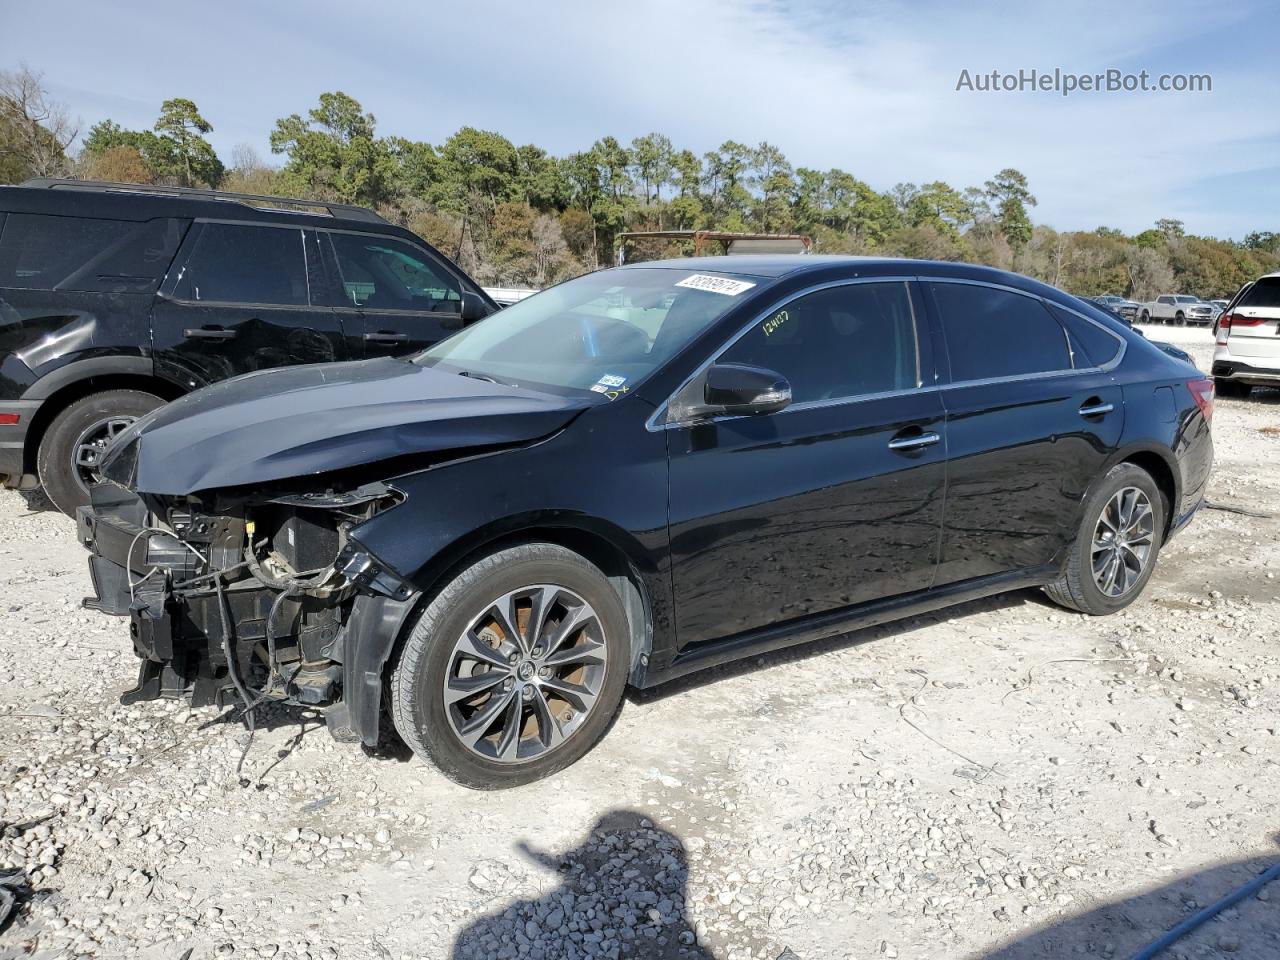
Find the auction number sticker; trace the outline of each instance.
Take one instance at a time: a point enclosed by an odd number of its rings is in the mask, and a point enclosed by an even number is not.
[[[675,284],[676,286],[706,291],[731,296],[736,296],[754,287],[756,283],[709,275],[695,274]]]

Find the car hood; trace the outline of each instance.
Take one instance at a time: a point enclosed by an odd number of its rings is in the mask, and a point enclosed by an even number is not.
[[[495,383],[418,365],[403,359],[385,358],[367,361],[298,366],[249,374],[193,392],[144,417],[119,436],[102,461],[104,475],[141,493],[178,496],[206,490],[264,483],[319,474],[403,456],[532,442],[559,430],[593,402],[587,398],[568,398]]]

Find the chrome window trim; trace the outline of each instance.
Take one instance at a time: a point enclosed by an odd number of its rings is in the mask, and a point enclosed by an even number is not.
[[[793,301],[817,292],[838,287],[869,283],[908,283],[917,278],[896,275],[840,279],[812,285],[777,300],[768,308],[756,314],[705,360],[679,385],[645,422],[645,430],[656,431],[677,427],[739,419],[748,415],[720,415],[667,423],[658,422],[665,415],[671,401],[700,376],[730,348],[759,323]],[[861,395],[792,404],[772,415],[777,416],[792,410],[811,409],[818,406],[832,406],[933,389],[923,386],[873,395]],[[920,336],[919,319],[914,302],[911,303],[917,349],[917,371],[919,375]]]
[[[741,419],[749,415],[725,415],[666,423],[660,422],[672,400],[753,327],[771,314],[799,297],[834,287],[873,282],[889,282],[952,283],[986,287],[1014,293],[1040,302],[1050,317],[1056,321],[1048,307],[1052,306],[1073,314],[1113,337],[1120,343],[1120,349],[1112,359],[1103,365],[961,381],[919,386],[915,388],[793,404],[770,416],[778,416],[792,411],[844,405],[936,390],[1038,380],[1071,375],[1108,373],[1120,364],[1127,352],[1128,339],[1077,309],[1036,293],[992,281],[925,275],[893,275],[843,279],[810,286],[777,301],[767,309],[757,314],[688,376],[645,421],[645,430],[654,431]],[[1069,332],[1060,322],[1067,343],[1068,355],[1074,361]],[[919,320],[916,316],[917,349],[920,335]]]

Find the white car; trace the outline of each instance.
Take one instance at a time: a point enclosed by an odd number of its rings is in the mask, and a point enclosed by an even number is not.
[[[1254,386],[1280,386],[1280,272],[1263,276],[1242,288],[1219,318],[1216,325],[1216,342],[1212,370],[1218,394],[1229,396],[1247,396]]]

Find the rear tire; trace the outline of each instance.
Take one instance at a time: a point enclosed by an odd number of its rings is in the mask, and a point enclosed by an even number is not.
[[[425,608],[403,644],[390,678],[390,706],[395,729],[412,750],[458,784],[484,790],[511,788],[550,776],[583,757],[609,729],[621,703],[630,663],[630,635],[620,597],[604,575],[582,556],[553,543],[530,543],[502,549],[473,563],[446,585]],[[512,642],[493,613],[508,597],[517,635]],[[571,628],[557,643],[555,634],[576,612],[586,626]],[[545,597],[541,617],[537,601],[524,607],[526,593]],[[569,700],[556,696],[556,683],[569,692]],[[484,648],[464,641],[473,636],[484,640]]]
[[[1081,523],[1062,572],[1057,580],[1045,586],[1045,591],[1053,601],[1069,609],[1092,615],[1107,615],[1124,609],[1140,595],[1153,572],[1162,542],[1167,510],[1163,496],[1150,474],[1133,464],[1123,463],[1112,468],[1087,496]],[[1113,500],[1129,491],[1138,491],[1140,495],[1132,499],[1149,507],[1150,519],[1143,527],[1149,546],[1138,570],[1132,564],[1141,549],[1138,536],[1109,537],[1103,514],[1108,510],[1108,520],[1114,519]],[[1120,576],[1126,580],[1111,587],[1124,586],[1118,593],[1109,592],[1098,579],[1106,580],[1111,569],[1108,560],[1114,553],[1124,566]],[[1118,543],[1135,543],[1135,549],[1119,550]]]
[[[38,473],[45,492],[56,507],[67,515],[74,515],[77,507],[88,504],[92,469],[83,464],[86,458],[105,448],[106,441],[123,427],[163,405],[165,401],[156,395],[136,390],[110,390],[88,395],[68,405],[50,423],[40,443],[37,458]]]

